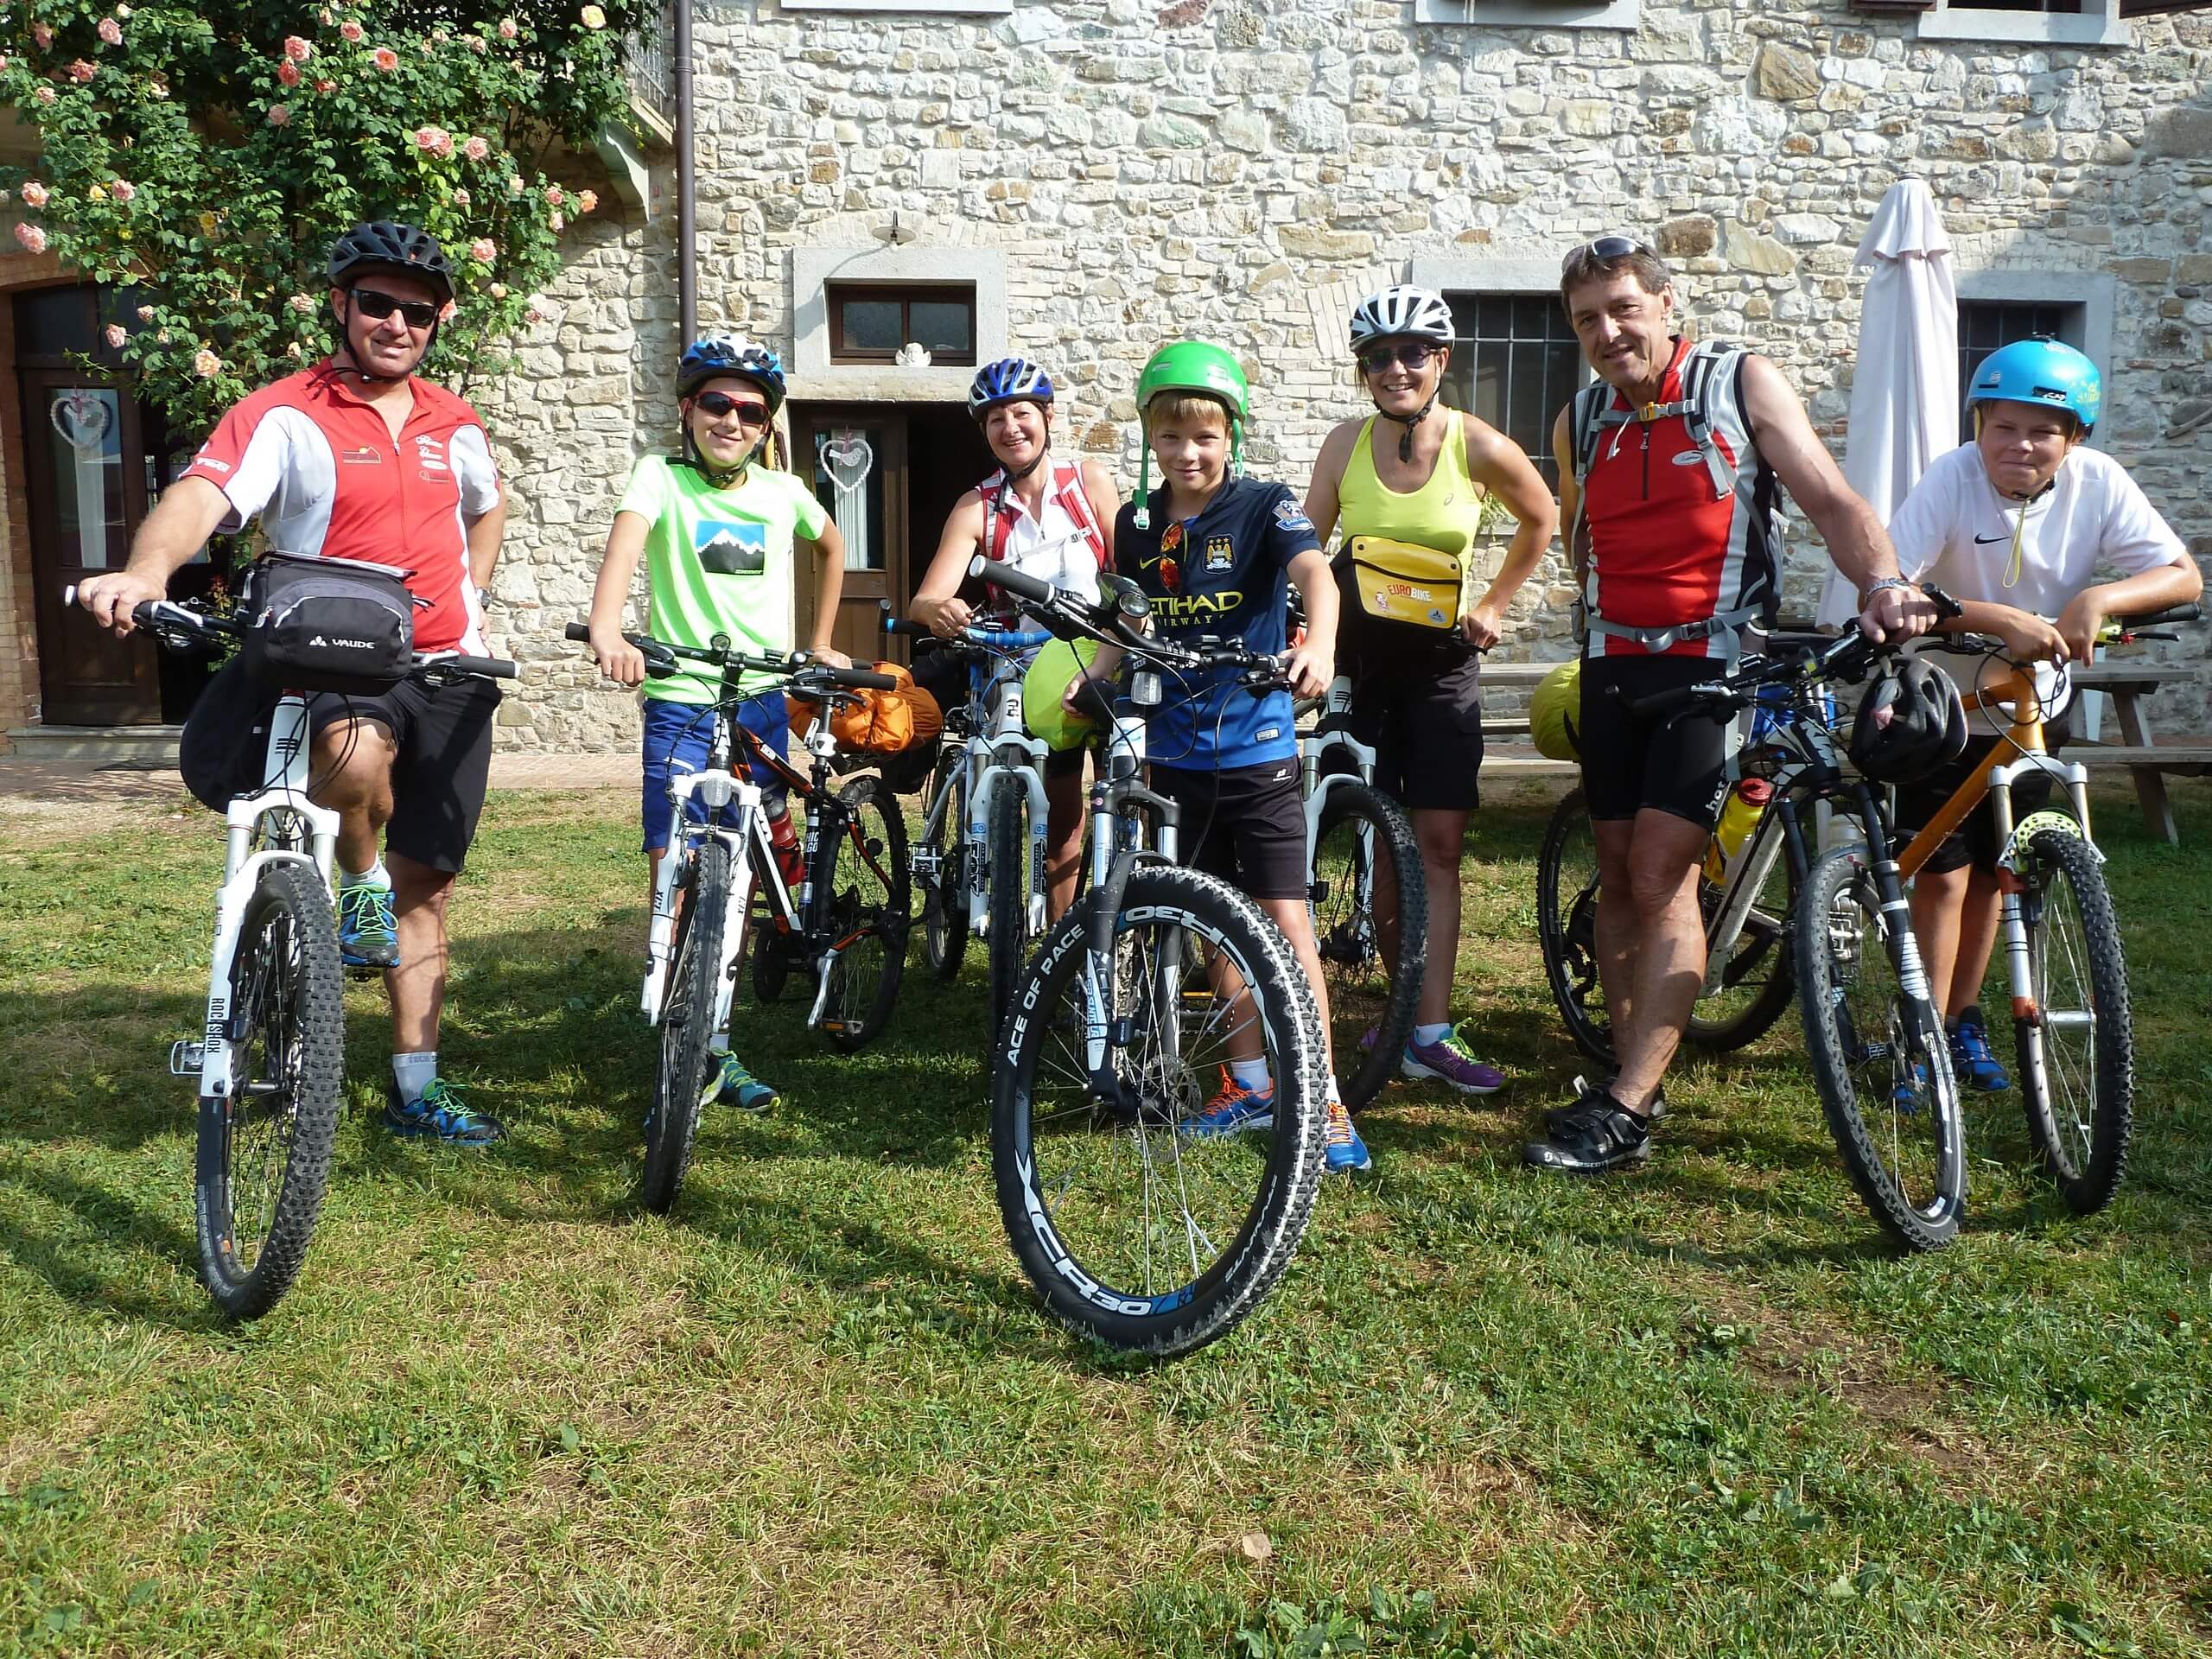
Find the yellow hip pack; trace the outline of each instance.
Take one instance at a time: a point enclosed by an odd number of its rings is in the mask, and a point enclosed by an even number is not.
[[[1453,632],[1458,626],[1464,569],[1463,557],[1424,546],[1378,537],[1353,537],[1346,547],[1350,597],[1360,613],[1372,623],[1390,624],[1433,633]]]

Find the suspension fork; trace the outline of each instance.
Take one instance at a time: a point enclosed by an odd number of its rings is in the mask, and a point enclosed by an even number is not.
[[[1866,867],[1874,883],[1899,988],[1918,1020],[1923,1040],[1940,1044],[1943,1029],[1942,1012],[1933,1007],[1931,988],[1919,951],[1899,868],[1873,788],[1862,779],[1853,785],[1853,805],[1866,836]]]

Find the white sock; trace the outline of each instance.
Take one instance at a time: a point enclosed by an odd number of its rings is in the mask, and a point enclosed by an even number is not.
[[[1339,1081],[1333,1073],[1328,1077],[1325,1096],[1325,1103],[1333,1107],[1342,1106],[1342,1102]]]
[[[1449,1021],[1441,1023],[1416,1025],[1411,1034],[1411,1042],[1417,1046],[1428,1046],[1442,1041],[1451,1032],[1452,1028]]]
[[[437,1077],[437,1053],[432,1051],[393,1055],[392,1068],[396,1084],[403,1104],[412,1104],[420,1100],[429,1086]]]
[[[345,870],[340,867],[340,886],[346,887],[366,885],[387,887],[391,887],[391,877],[380,855],[369,869],[358,873]]]
[[[1231,1077],[1242,1088],[1256,1092],[1267,1092],[1270,1087],[1268,1070],[1264,1058],[1247,1060],[1230,1060]]]

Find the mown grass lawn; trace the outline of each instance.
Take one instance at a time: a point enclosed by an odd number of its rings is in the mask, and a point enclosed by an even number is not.
[[[2120,796],[2103,812],[2139,998],[2139,1126],[2132,1181],[2111,1214],[2077,1223],[2022,1171],[2026,1140],[2010,1096],[1977,1109],[1970,1230],[1945,1255],[1901,1258],[1858,1207],[1827,1139],[1791,1017],[1751,1052],[1681,1068],[1658,1153],[1643,1171],[1597,1184],[1557,1184],[1518,1167],[1530,1123],[1578,1068],[1545,996],[1534,938],[1533,861],[1547,797],[1488,810],[1473,836],[1463,975],[1474,1046],[1509,1070],[1509,1090],[1474,1104],[1402,1085],[1364,1119],[1376,1176],[1325,1190],[1305,1249],[1272,1303],[1226,1343],[1168,1368],[1133,1367],[1071,1340],[1038,1313],[1004,1243],[989,1188],[979,962],[956,987],[911,976],[889,1039],[855,1059],[829,1053],[787,1003],[752,1020],[740,1046],[787,1099],[768,1119],[710,1118],[677,1218],[641,1218],[631,1200],[652,1050],[632,1011],[642,887],[630,795],[497,797],[461,898],[445,1065],[512,1126],[509,1147],[479,1158],[391,1143],[372,1122],[386,1047],[375,988],[349,992],[350,1116],[307,1273],[273,1317],[244,1331],[215,1321],[194,1274],[189,1095],[162,1066],[167,1042],[196,1024],[218,837],[207,815],[144,804],[0,817],[0,1651],[214,1655],[1434,1653],[2192,1654],[2212,1649],[2212,809],[2188,785],[2182,851],[2150,843]]]

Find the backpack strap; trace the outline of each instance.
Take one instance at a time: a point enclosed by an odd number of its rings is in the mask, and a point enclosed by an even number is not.
[[[1054,467],[1054,488],[1065,512],[1090,543],[1095,558],[1103,568],[1105,556],[1104,534],[1084,487],[1081,461],[1076,461]]]

